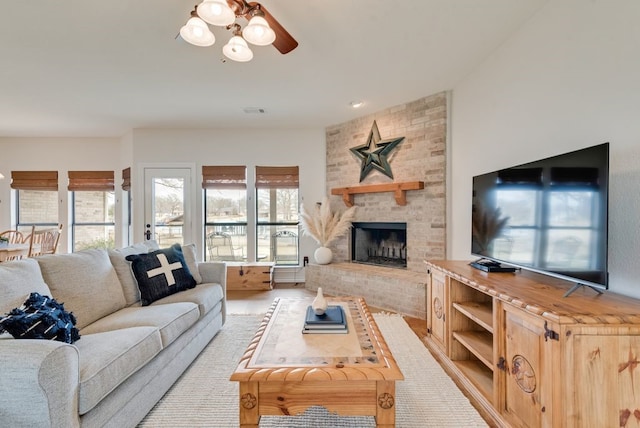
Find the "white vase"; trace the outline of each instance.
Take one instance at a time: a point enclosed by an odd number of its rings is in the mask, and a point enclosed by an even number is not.
[[[315,258],[317,264],[323,265],[328,264],[331,262],[332,258],[332,251],[330,248],[324,247],[320,247],[315,250],[314,255],[314,260]]]
[[[325,312],[327,308],[328,304],[326,300],[323,295],[322,289],[320,286],[317,291],[317,294],[312,303],[311,306],[313,310],[316,315],[323,315]]]

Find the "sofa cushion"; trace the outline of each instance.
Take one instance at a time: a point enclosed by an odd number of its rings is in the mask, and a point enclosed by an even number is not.
[[[79,349],[80,361],[79,414],[84,414],[88,412],[99,403],[102,399],[130,376],[142,367],[160,352],[162,347],[159,329],[152,327],[134,327],[93,334],[83,334],[83,338],[74,345]]]
[[[126,256],[134,254],[145,254],[149,252],[149,247],[141,242],[124,248],[108,250],[109,257],[113,266],[116,271],[119,280],[122,286],[126,302],[127,305],[131,305],[140,301],[140,293],[131,268],[131,262],[126,260]]]
[[[110,261],[107,251],[103,249],[90,249],[68,254],[44,255],[37,258],[44,280],[51,290],[51,296],[65,305],[67,309],[73,311],[77,319],[77,327],[81,329],[96,320],[125,307],[126,303],[122,288],[114,268]]]
[[[4,329],[17,339],[37,339],[56,340],[71,344],[81,338],[76,327],[75,329],[76,320],[72,313],[67,312],[62,305],[50,297],[33,292],[21,307],[12,309],[7,316],[0,318],[0,333]]]
[[[178,302],[191,302],[197,304],[201,318],[223,300],[223,294],[222,287],[218,284],[201,284],[196,287],[182,292],[178,294],[171,295],[161,299],[153,303],[152,306]]]
[[[37,292],[43,295],[52,296],[51,290],[44,281],[37,260],[32,258],[20,260],[0,263],[0,314],[4,314],[17,307],[23,304],[31,292]]]
[[[151,326],[158,329],[160,333],[163,347],[167,346],[171,343],[192,325],[196,323],[199,317],[199,311],[196,304],[189,302],[182,302],[163,305],[138,307],[128,307],[118,311],[99,320],[84,328],[81,332],[84,335],[104,332],[133,327],[146,326]]]
[[[182,253],[180,244],[175,244],[169,248],[153,251],[147,254],[138,254],[126,256],[126,259],[132,262],[132,267],[141,295],[141,302],[144,307],[161,298],[196,286],[196,283],[187,266]]]
[[[194,278],[197,285],[203,282],[202,276],[200,275],[197,264],[196,248],[195,244],[188,244],[182,246],[182,250],[185,261],[190,272]]]

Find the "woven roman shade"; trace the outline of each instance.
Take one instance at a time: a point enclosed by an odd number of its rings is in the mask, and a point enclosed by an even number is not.
[[[122,177],[123,181],[122,186],[122,190],[126,191],[130,191],[131,187],[131,168],[129,167],[122,170]]]
[[[12,179],[11,184],[11,189],[26,190],[33,190],[58,191],[58,171],[12,171],[11,174]]]
[[[246,189],[246,166],[202,166],[202,172],[203,178],[202,187],[205,189],[210,189],[214,188],[218,189],[222,188],[231,189]]]
[[[114,191],[115,187],[114,180],[114,171],[69,171],[68,174],[69,179],[68,190],[71,191]]]
[[[299,167],[297,166],[269,167],[263,166],[256,166],[256,188],[299,188]]]

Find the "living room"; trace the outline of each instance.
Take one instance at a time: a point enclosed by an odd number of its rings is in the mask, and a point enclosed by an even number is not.
[[[385,119],[419,100],[441,97],[445,98],[444,183],[441,253],[414,252],[408,271],[427,275],[421,260],[425,257],[470,261],[471,197],[471,177],[485,172],[606,142],[611,144],[609,218],[609,292],[640,299],[640,265],[635,260],[640,251],[640,230],[637,213],[640,206],[640,123],[637,119],[640,102],[640,58],[637,54],[640,38],[637,22],[640,6],[633,0],[617,0],[613,2],[572,0],[563,2],[534,1],[502,35],[482,57],[473,58],[450,85],[430,85],[428,64],[422,70],[424,87],[414,81],[410,91],[384,100],[365,113],[348,112],[339,120],[316,126],[283,121],[279,126],[262,125],[259,118],[251,125],[201,127],[164,126],[173,123],[167,116],[121,132],[67,131],[63,126],[66,110],[35,112],[28,126],[14,127],[20,117],[9,114],[15,109],[25,116],[28,107],[38,103],[36,90],[18,104],[10,105],[3,95],[0,123],[0,171],[6,178],[0,181],[0,230],[11,229],[13,212],[9,179],[12,170],[59,170],[61,190],[66,187],[66,170],[113,170],[117,173],[131,166],[133,199],[132,242],[144,239],[143,172],[146,167],[186,168],[191,171],[194,196],[200,188],[199,175],[202,165],[246,165],[249,172],[257,165],[299,165],[301,203],[312,206],[339,185],[330,181],[328,152],[331,131],[338,127],[353,127],[353,137],[340,150],[364,144],[375,120],[383,139],[405,136]],[[398,162],[416,149],[405,141],[397,147],[398,155],[390,160],[394,180],[375,174],[359,184],[360,163],[345,152],[350,181],[339,186],[423,179],[403,175]],[[17,76],[7,66],[2,69],[3,92],[9,93],[13,83],[26,76],[38,81],[37,74]],[[312,256],[317,245],[308,236],[300,239],[300,256]],[[116,184],[116,222],[122,224],[125,210],[121,191]],[[194,224],[202,224],[202,201],[194,197]],[[61,192],[60,217],[68,218],[69,202],[66,192]],[[202,228],[194,228],[192,240],[203,255]],[[346,239],[335,248],[338,263],[346,258]],[[379,194],[389,210],[397,207],[392,194]],[[379,77],[380,90],[403,77]],[[182,96],[160,90],[155,102]],[[65,231],[59,249],[62,253],[69,251],[69,235]],[[119,246],[127,245],[125,232],[121,226],[115,242]],[[340,195],[330,197],[334,209],[345,209]],[[394,61],[412,61],[415,51]],[[18,44],[15,36],[5,36],[3,46],[10,40]],[[433,62],[447,62],[448,57],[429,58]],[[354,66],[353,74],[371,72]],[[80,96],[76,102],[89,105],[89,100]],[[463,40],[473,39],[475,34],[463,33]],[[377,90],[359,96],[375,98]],[[230,71],[243,74],[238,63]],[[408,208],[412,208],[412,192],[408,192]],[[305,278],[301,259],[299,280]],[[129,103],[125,93],[120,102]],[[341,83],[335,91],[344,91]],[[440,2],[424,2],[434,6]]]
[[[447,103],[446,192],[446,257],[450,259],[469,259],[470,208],[471,176],[491,170],[605,142],[611,142],[611,183],[609,251],[611,291],[635,297],[640,296],[636,282],[640,269],[633,258],[637,252],[640,232],[634,222],[639,197],[633,189],[639,175],[637,125],[633,119],[637,103],[636,74],[639,64],[633,52],[638,31],[630,20],[637,11],[634,2],[618,2],[611,4],[572,2],[560,4],[546,3],[496,49],[453,86],[444,88],[450,98]],[[142,183],[138,173],[147,165],[188,166],[193,170],[195,182],[201,165],[246,164],[249,170],[255,165],[298,165],[300,169],[300,194],[302,203],[313,204],[331,191],[326,182],[326,127],[282,126],[277,128],[153,129],[132,129],[118,136],[109,135],[77,136],[39,130],[38,125],[47,121],[43,115],[30,125],[31,129],[13,132],[7,114],[0,137],[0,146],[5,154],[0,161],[0,171],[7,177],[12,170],[50,170],[54,164],[65,186],[65,170],[113,169],[117,175],[122,168],[131,167],[133,172],[133,238],[142,237],[144,232],[139,193]],[[351,145],[361,145],[375,120],[387,110],[440,92],[424,92],[415,87],[415,95],[400,102],[384,104],[366,116],[351,115],[358,120],[361,138]],[[0,180],[0,224],[4,230],[11,227],[10,180]],[[316,244],[309,237],[300,240],[300,255],[312,255]],[[67,216],[67,202],[61,192],[60,217]],[[360,166],[355,157],[351,166],[357,175]],[[60,252],[67,251],[66,236],[61,240]],[[201,207],[196,205],[196,225]],[[194,242],[201,243],[201,237],[194,235]],[[332,196],[337,208],[339,197]],[[121,233],[116,242],[123,244]],[[381,128],[389,125],[379,120]]]

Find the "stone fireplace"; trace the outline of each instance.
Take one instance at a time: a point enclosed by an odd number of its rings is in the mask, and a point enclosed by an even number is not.
[[[406,268],[407,262],[407,224],[395,222],[353,222],[351,232],[351,262],[398,268]]]
[[[446,226],[445,219],[446,193],[445,189],[447,114],[447,93],[443,92],[326,128],[326,194],[331,195],[331,189],[366,186],[370,191],[354,193],[352,201],[345,201],[339,196],[333,195],[330,200],[333,210],[345,210],[345,203],[353,203],[357,208],[353,223],[402,223],[406,229],[404,233],[404,244],[387,244],[389,238],[382,236],[368,238],[344,236],[331,245],[333,252],[333,262],[327,265],[309,265],[305,271],[305,287],[314,290],[321,286],[327,294],[363,296],[370,306],[396,311],[421,318],[426,318],[425,295],[426,272],[424,259],[445,259]],[[382,141],[405,137],[388,158],[393,178],[374,170],[363,179],[361,175],[362,163],[350,150],[368,143],[375,120]],[[375,191],[376,185],[421,182],[425,188],[406,191],[406,199],[400,199],[390,191]],[[381,264],[360,263],[364,257],[369,258],[373,254],[384,259],[398,259],[400,267]],[[360,240],[368,241],[367,250],[358,250]]]

